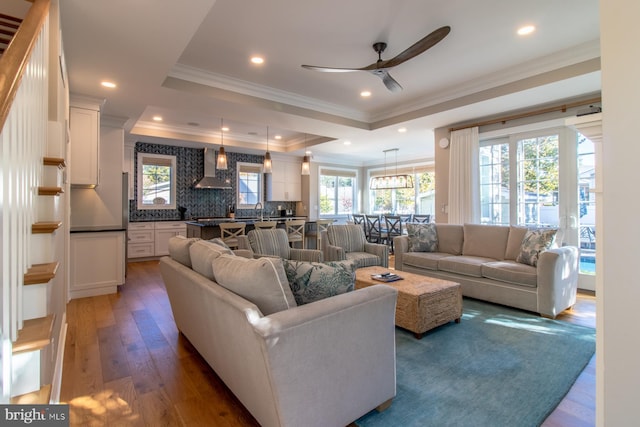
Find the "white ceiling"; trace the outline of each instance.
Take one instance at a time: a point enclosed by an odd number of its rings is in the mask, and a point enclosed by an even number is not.
[[[271,151],[303,155],[305,139],[315,159],[365,165],[382,163],[384,149],[399,148],[398,160],[433,158],[433,129],[471,119],[600,92],[598,0],[325,0],[321,1],[275,0],[266,1],[248,0],[117,0],[103,1],[65,0],[61,2],[62,33],[71,93],[105,99],[103,115],[126,119],[127,140],[198,146],[220,143],[220,119],[231,129],[223,139],[228,151],[264,153],[268,126]],[[390,93],[379,78],[366,72],[322,73],[301,68],[301,64],[335,67],[364,67],[378,59],[371,45],[379,40],[389,44],[381,57],[388,60],[435,29],[449,24],[451,33],[428,51],[390,70],[391,75],[405,88],[401,93]],[[532,23],[538,30],[528,37],[516,36],[517,27]],[[248,58],[256,53],[265,57],[263,66],[251,65]],[[117,82],[118,88],[108,90],[98,84],[105,79]],[[358,95],[363,90],[371,90],[372,96],[365,100]],[[164,117],[161,125],[152,120],[154,114]],[[407,132],[399,134],[398,127],[405,127]],[[276,134],[282,135],[280,142],[273,139]]]

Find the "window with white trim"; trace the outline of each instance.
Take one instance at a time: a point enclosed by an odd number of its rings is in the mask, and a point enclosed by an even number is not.
[[[354,213],[356,206],[357,173],[355,170],[341,169],[326,169],[320,168],[319,181],[320,216],[325,216],[346,215]]]
[[[176,209],[176,156],[145,153],[138,153],[138,164],[137,172],[138,186],[137,209]]]
[[[262,164],[246,163],[239,162],[237,165],[237,192],[236,196],[237,204],[236,209],[253,209],[258,202],[263,203],[263,168]]]

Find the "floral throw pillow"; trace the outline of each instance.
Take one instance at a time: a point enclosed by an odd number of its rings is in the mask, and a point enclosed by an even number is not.
[[[352,291],[354,290],[355,276],[355,267],[354,263],[350,261],[328,262],[323,263],[298,261],[283,259],[283,264],[291,290],[298,305],[306,304],[333,296]]]
[[[408,223],[406,225],[408,236],[408,252],[436,252],[438,249],[438,238],[435,224],[431,223],[424,224]]]
[[[539,229],[537,230],[531,230],[527,231],[523,239],[520,253],[516,259],[517,262],[526,264],[536,267],[540,254],[554,245],[557,232],[557,229]]]

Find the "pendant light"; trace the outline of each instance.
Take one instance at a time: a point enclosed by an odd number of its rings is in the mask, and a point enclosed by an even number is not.
[[[273,173],[272,172],[272,164],[271,155],[269,151],[269,129],[267,125],[267,150],[264,157],[263,168],[263,172],[267,174]]]
[[[223,123],[223,119],[221,117],[221,129],[220,127],[221,138],[220,136],[221,145],[217,158],[216,165],[216,169],[221,170],[227,170],[228,168],[227,161],[227,157],[224,149],[223,138],[223,127],[224,127]]]
[[[397,155],[398,148],[391,149],[384,150],[385,156],[385,162],[384,175],[380,176],[372,177],[370,181],[370,189],[373,190],[396,189],[405,189],[414,187],[412,176],[407,174],[397,174]],[[395,165],[396,171],[395,175],[386,175],[386,156],[388,151],[394,151],[396,155]]]
[[[305,134],[305,154],[303,158],[302,166],[301,171],[301,175],[310,175],[310,161],[309,157],[307,153],[307,134]]]

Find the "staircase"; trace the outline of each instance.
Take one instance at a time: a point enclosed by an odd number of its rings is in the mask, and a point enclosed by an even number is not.
[[[60,0],[10,0],[27,2],[29,6],[23,20],[0,13],[0,78],[5,83],[0,89],[0,172],[2,176],[0,186],[3,196],[0,213],[0,264],[2,293],[8,297],[0,300],[3,316],[0,322],[1,355],[0,360],[2,372],[11,372],[11,377],[0,377],[0,403],[56,403],[61,380],[62,358],[66,328],[68,228],[68,205],[66,177],[66,132],[64,128],[68,113],[64,84],[57,66],[49,70],[50,57],[58,58],[55,40],[49,38],[59,36],[59,21],[49,19],[50,8],[56,12]],[[49,72],[58,77],[52,89]],[[9,4],[3,1],[0,8]]]
[[[17,31],[19,27],[22,22],[22,19],[0,13],[0,56],[5,52],[11,42]]]

